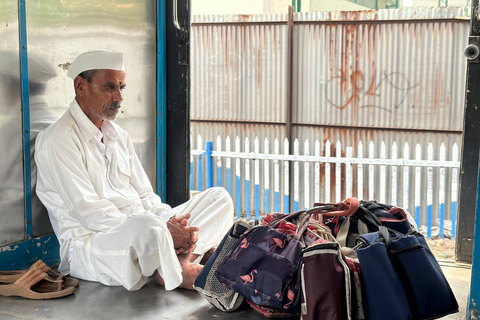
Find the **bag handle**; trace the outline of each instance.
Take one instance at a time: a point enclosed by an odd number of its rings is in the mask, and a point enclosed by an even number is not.
[[[282,221],[290,221],[296,218],[305,212],[307,211],[305,210],[302,210],[298,211],[278,217],[274,219],[269,223],[267,225],[275,229],[279,226]]]
[[[387,250],[390,248],[390,243],[392,239],[393,238],[395,239],[397,237],[405,236],[405,235],[399,232],[387,227],[383,226],[379,226],[379,232],[382,237],[383,237]]]
[[[338,216],[351,216],[357,211],[360,206],[360,202],[357,198],[351,197],[341,202],[337,203],[315,203],[315,206],[328,205],[333,206],[333,209],[329,211],[322,214],[322,223],[325,223],[326,220],[325,217]]]
[[[294,239],[299,240],[303,235],[307,229],[309,224],[309,221],[313,213],[308,211],[306,211],[304,216],[301,222],[297,224],[297,226],[295,234]],[[319,207],[314,207],[317,208]]]
[[[338,203],[316,204],[316,206],[306,211],[304,216],[301,222],[297,224],[297,229],[295,235],[295,239],[298,240],[301,238],[306,231],[310,223],[309,220],[313,214],[314,215],[321,214],[322,216],[326,214],[339,214],[343,212],[349,215],[353,214],[356,210],[355,203],[359,203],[357,198],[348,198],[342,202]],[[355,199],[351,201],[350,199]],[[353,213],[349,212],[353,211]]]
[[[379,233],[382,237],[385,244],[386,248],[389,248],[390,240],[390,234],[389,229],[383,226],[379,226]]]
[[[369,230],[369,231],[373,232],[378,230],[378,226],[382,226],[383,225],[377,216],[376,216],[369,210],[361,205],[356,213],[356,217],[366,224]]]
[[[267,225],[273,228],[277,228],[283,220],[284,221],[290,221],[296,218],[301,216],[303,214],[309,214],[310,216],[314,214],[323,214],[328,212],[332,212],[332,210],[338,210],[338,205],[341,204],[341,203],[337,204],[320,204],[316,205],[312,208],[307,210],[302,210],[287,214],[283,216],[274,219]]]

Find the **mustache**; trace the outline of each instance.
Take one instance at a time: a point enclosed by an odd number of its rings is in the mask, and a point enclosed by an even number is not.
[[[115,109],[113,110],[121,108],[121,104],[118,102],[114,102],[110,104],[105,107],[105,109]]]

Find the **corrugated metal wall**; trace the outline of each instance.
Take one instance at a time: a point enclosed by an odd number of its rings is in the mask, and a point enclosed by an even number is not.
[[[365,145],[371,140],[379,147],[384,140],[390,153],[391,144],[396,141],[399,147],[399,158],[403,157],[403,146],[406,141],[410,144],[410,159],[414,158],[414,146],[417,142],[426,147],[431,141],[437,151],[444,142],[447,148],[447,160],[451,160],[450,147],[456,142],[460,147],[463,116],[466,63],[462,53],[467,43],[469,20],[463,19],[463,8],[415,8],[373,11],[294,13],[292,71],[292,134],[303,146],[303,141],[341,141],[343,152],[346,145],[355,148],[359,140]],[[266,136],[271,142],[275,138],[284,139],[286,127],[287,89],[287,15],[265,15],[261,16],[201,16],[192,18],[191,57],[191,96],[192,146],[196,148],[196,136],[216,142],[216,135],[254,139],[257,135],[262,142]],[[396,199],[402,204],[402,194]]]

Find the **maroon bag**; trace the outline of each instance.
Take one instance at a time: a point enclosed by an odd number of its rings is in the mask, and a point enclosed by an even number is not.
[[[351,276],[349,266],[345,260],[338,243],[319,240],[309,247],[304,249],[302,253],[302,261],[300,267],[300,273],[302,290],[301,299],[301,314],[302,320],[313,320],[321,318],[323,319],[336,320],[352,319],[352,307]]]

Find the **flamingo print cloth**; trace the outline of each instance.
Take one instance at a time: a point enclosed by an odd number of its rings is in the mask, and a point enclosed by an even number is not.
[[[292,236],[278,231],[269,226],[259,226],[247,231],[240,239],[239,245],[226,257],[217,270],[216,274],[219,281],[231,288],[258,306],[268,307],[296,314],[299,310],[300,287],[296,278],[303,244]]]

